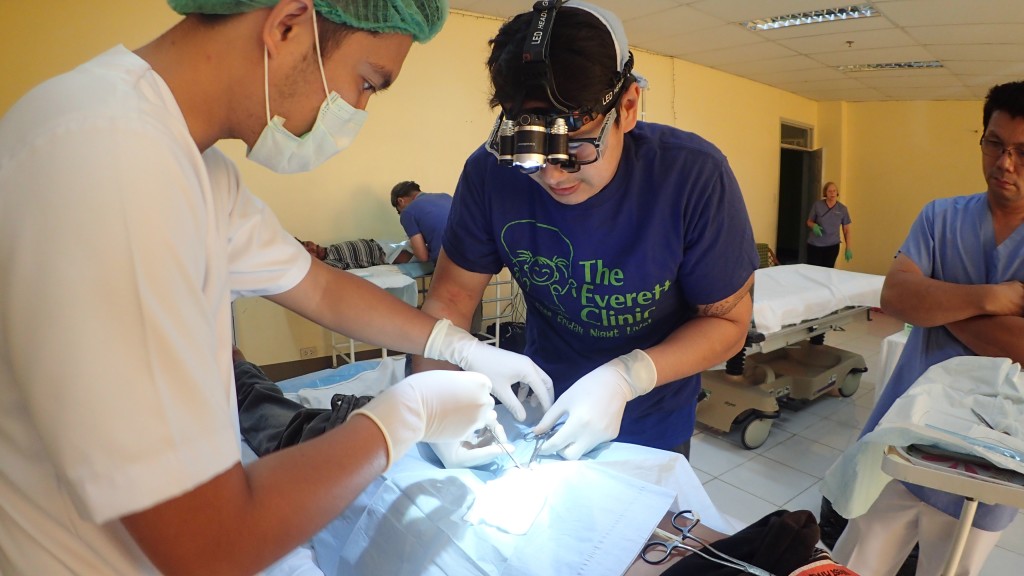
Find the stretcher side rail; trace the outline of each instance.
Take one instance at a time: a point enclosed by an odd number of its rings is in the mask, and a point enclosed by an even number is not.
[[[850,306],[838,310],[824,316],[784,327],[779,331],[763,335],[761,341],[749,341],[749,352],[771,352],[832,331],[838,330],[853,320],[856,315],[871,311],[869,306]]]

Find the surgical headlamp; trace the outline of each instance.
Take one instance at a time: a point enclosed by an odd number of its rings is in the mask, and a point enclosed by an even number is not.
[[[514,120],[506,118],[504,112],[499,114],[487,142],[487,147],[503,166],[517,166],[522,173],[531,174],[550,164],[556,165],[566,172],[578,172],[581,166],[593,163],[600,159],[610,129],[617,117],[616,108],[612,107],[605,115],[597,136],[585,138],[569,138],[566,115],[523,112]]]
[[[578,172],[581,166],[598,161],[610,127],[615,121],[618,98],[631,75],[633,60],[631,52],[622,64],[615,83],[597,105],[575,106],[562,98],[557,91],[549,58],[550,34],[557,11],[568,0],[540,0],[534,4],[531,30],[524,47],[523,56],[525,85],[541,86],[555,109],[551,112],[522,110],[522,100],[511,113],[503,107],[485,144],[503,166],[515,166],[525,173],[534,173],[548,164],[556,165],[566,172]],[[604,118],[599,133],[594,138],[569,138],[569,133],[577,131],[590,121],[603,114]]]

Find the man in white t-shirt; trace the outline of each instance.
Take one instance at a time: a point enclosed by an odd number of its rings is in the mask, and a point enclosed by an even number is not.
[[[456,440],[493,419],[491,392],[505,403],[516,403],[510,384],[524,380],[550,405],[551,381],[527,358],[484,345],[470,335],[406,305],[367,282],[315,260],[280,225],[271,211],[245,188],[233,163],[212,146],[221,139],[238,138],[248,145],[248,157],[278,172],[308,171],[348,145],[363,122],[368,98],[394,81],[413,41],[425,42],[437,32],[448,13],[446,0],[169,0],[185,19],[135,53],[119,46],[29,92],[0,122],[0,574],[255,573],[296,546],[338,514],[377,476],[416,441]],[[472,372],[419,375],[400,382],[322,437],[242,466],[231,359],[230,299],[255,295],[263,296],[330,329],[394,349],[451,361]],[[58,260],[44,251],[54,244],[64,247]]]

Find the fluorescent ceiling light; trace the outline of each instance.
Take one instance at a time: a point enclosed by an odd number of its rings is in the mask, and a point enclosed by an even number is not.
[[[916,69],[933,68],[943,68],[941,61],[934,60],[932,61],[916,61],[889,63],[842,65],[836,68],[841,72],[877,71],[882,70]]]
[[[817,10],[754,20],[740,24],[751,31],[762,31],[807,24],[821,23],[879,16],[879,12],[869,3]]]

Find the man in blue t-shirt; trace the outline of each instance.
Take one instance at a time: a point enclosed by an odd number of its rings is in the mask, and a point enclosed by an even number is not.
[[[914,325],[897,365],[861,434],[871,432],[897,399],[931,366],[958,356],[1008,357],[1017,362],[1024,361],[1024,228],[1024,81],[994,86],[989,92],[983,109],[982,166],[988,189],[986,193],[934,200],[923,208],[888,272],[881,295],[883,311]],[[861,574],[893,574],[917,540],[920,544],[917,574],[939,574],[955,535],[964,498],[915,485],[894,481],[889,483],[866,514],[852,519],[835,546],[835,559]],[[977,575],[1002,532],[1017,515],[1015,508],[980,503],[956,574]]]
[[[442,244],[442,237],[448,218],[452,202],[452,196],[445,193],[423,193],[419,185],[413,181],[403,181],[394,186],[391,193],[391,202],[400,216],[400,221],[409,239],[409,243],[415,257],[420,261],[436,263]]]
[[[525,352],[552,377],[558,399],[533,430],[541,434],[567,418],[541,450],[575,460],[603,442],[614,440],[687,453],[694,426],[701,371],[724,361],[742,348],[751,320],[750,286],[759,261],[743,198],[724,154],[699,136],[670,127],[638,121],[640,91],[622,25],[613,13],[573,0],[558,8],[542,3],[504,24],[493,41],[488,65],[494,90],[492,103],[503,111],[496,128],[516,130],[515,167],[499,164],[498,134],[468,158],[460,179],[445,234],[444,248],[423,310],[464,327],[490,276],[507,266],[523,293],[527,311]],[[433,445],[446,466],[473,466],[501,455],[497,446]],[[549,44],[524,65],[524,50],[550,31]],[[562,131],[569,133],[565,149],[536,149],[556,141]],[[547,85],[521,79],[547,78]],[[428,363],[416,359],[417,370]]]

